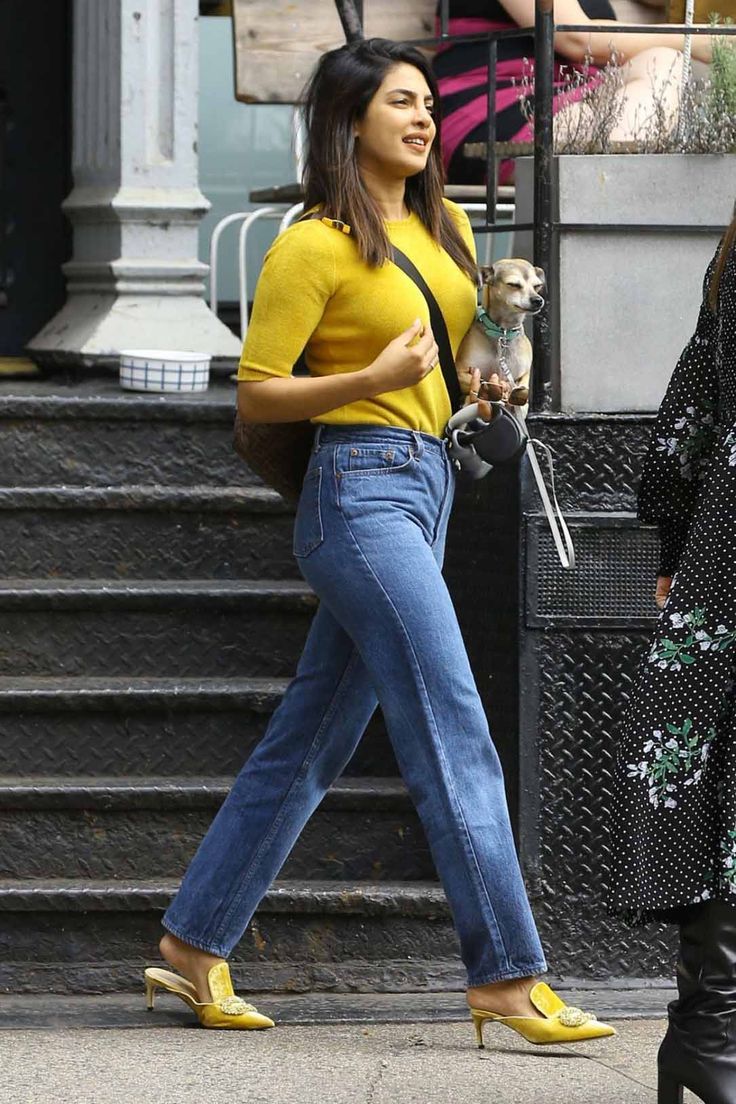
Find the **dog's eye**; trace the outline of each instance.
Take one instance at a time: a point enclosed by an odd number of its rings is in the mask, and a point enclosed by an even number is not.
[[[520,289],[524,286],[521,283],[517,282],[506,281],[508,287],[515,289]]]

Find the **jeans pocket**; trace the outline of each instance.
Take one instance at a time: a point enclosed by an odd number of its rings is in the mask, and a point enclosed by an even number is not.
[[[324,539],[321,508],[322,467],[316,466],[309,469],[305,477],[295,519],[293,543],[293,555],[298,558],[304,558],[321,545]]]
[[[409,444],[393,445],[376,443],[372,445],[356,446],[343,445],[338,448],[335,459],[335,471],[342,478],[380,476],[395,474],[412,466],[415,461],[415,452]]]

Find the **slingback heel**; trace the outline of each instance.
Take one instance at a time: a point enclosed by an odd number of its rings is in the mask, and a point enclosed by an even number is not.
[[[145,969],[145,989],[147,1009],[153,1011],[156,990],[161,989],[175,995],[184,1001],[196,1015],[202,1027],[237,1030],[259,1030],[274,1027],[274,1022],[234,993],[227,963],[221,962],[212,967],[208,974],[208,983],[212,998],[212,1002],[199,1002],[195,986],[188,980],[170,971],[156,968]]]
[[[579,1042],[616,1035],[615,1029],[609,1025],[597,1020],[594,1015],[565,1004],[557,994],[544,982],[538,982],[532,988],[529,995],[532,1004],[541,1013],[541,1017],[519,1016],[507,1016],[471,1007],[470,1011],[475,1030],[476,1041],[479,1049],[484,1049],[483,1030],[485,1023],[489,1021],[510,1027],[530,1043],[544,1045]]]
[[[675,1078],[661,1071],[660,1070],[658,1078],[658,1091],[657,1104],[683,1104],[684,1098],[684,1089],[681,1083]]]

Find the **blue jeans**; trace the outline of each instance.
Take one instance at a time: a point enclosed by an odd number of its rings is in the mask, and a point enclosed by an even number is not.
[[[296,516],[293,548],[304,576],[321,600],[297,672],[260,743],[247,761],[196,854],[162,924],[185,942],[226,958],[242,936],[259,903],[288,856],[305,823],[349,761],[379,701],[399,766],[420,817],[452,912],[470,985],[542,973],[547,968],[518,865],[507,807],[502,772],[471,671],[453,607],[440,571],[455,477],[442,440],[399,428],[351,426],[319,428]]]

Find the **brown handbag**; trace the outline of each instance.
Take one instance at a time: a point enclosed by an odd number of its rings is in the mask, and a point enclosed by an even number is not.
[[[255,474],[287,500],[294,502],[298,501],[314,438],[315,426],[309,421],[282,423],[246,423],[236,414],[234,430],[234,449]]]

